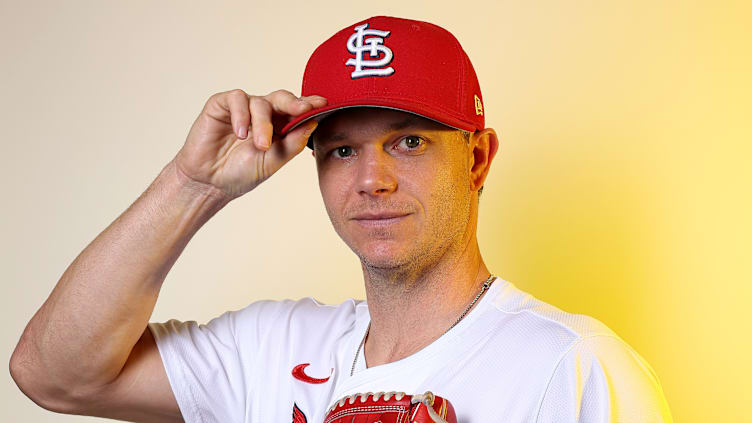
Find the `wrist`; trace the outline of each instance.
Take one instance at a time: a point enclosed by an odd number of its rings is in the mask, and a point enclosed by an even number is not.
[[[181,197],[189,201],[198,200],[204,201],[209,205],[215,205],[221,208],[232,200],[232,197],[220,189],[209,184],[198,181],[187,175],[180,167],[177,162],[173,159],[164,168],[160,177],[164,177],[173,190],[180,193]]]
[[[152,210],[160,210],[159,214],[163,215],[174,224],[178,224],[178,232],[184,230],[192,234],[215,214],[233,199],[219,189],[192,179],[179,169],[177,163],[173,160],[167,164],[145,194],[147,203],[152,204]]]

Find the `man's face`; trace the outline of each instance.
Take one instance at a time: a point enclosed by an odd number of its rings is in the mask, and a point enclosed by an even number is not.
[[[470,154],[466,141],[459,131],[413,114],[388,109],[372,108],[352,108],[340,111],[323,120],[314,134],[314,144],[320,188],[327,212],[337,233],[367,266],[378,268],[421,267],[439,260],[452,245],[459,245],[467,232],[470,219]]]

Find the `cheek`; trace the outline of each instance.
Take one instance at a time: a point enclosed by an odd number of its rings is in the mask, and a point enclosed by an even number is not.
[[[335,175],[331,172],[319,172],[319,187],[326,210],[332,222],[336,224],[341,220],[341,216],[345,202],[347,193],[349,188],[344,175]]]
[[[468,177],[466,170],[467,166],[462,162],[446,163],[435,171],[430,189],[429,203],[425,206],[431,207],[430,216],[435,229],[440,232],[453,231],[452,227],[465,224],[469,213],[470,195]]]

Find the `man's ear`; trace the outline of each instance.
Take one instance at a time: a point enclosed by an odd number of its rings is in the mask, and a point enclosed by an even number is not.
[[[476,132],[471,135],[470,146],[472,150],[472,159],[470,171],[470,175],[471,191],[477,191],[482,187],[489,171],[491,163],[498,150],[499,144],[498,138],[494,129],[490,128],[486,128]]]

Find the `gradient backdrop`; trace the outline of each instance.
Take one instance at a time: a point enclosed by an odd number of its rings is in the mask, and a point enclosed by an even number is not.
[[[211,94],[236,88],[260,95],[282,87],[298,93],[305,62],[316,45],[338,30],[370,15],[387,14],[432,21],[454,32],[475,64],[486,103],[487,125],[496,128],[502,140],[480,204],[479,241],[490,270],[530,293],[567,311],[592,315],[611,327],[647,359],[658,374],[676,422],[748,422],[752,375],[749,308],[752,295],[750,199],[752,195],[750,13],[748,2],[624,1],[616,2],[512,1],[252,2],[41,1],[23,2],[0,1],[0,88],[2,211],[0,340],[4,359],[8,360],[23,329],[73,258],[139,195],[181,147],[190,126]],[[313,160],[307,150],[255,191],[231,203],[198,232],[168,276],[152,320],[181,319],[203,321],[258,299],[314,297],[330,304],[365,295],[358,261],[332,230],[320,199]],[[69,422],[104,420],[54,414],[37,407],[18,390],[7,372],[0,381],[1,422]]]

